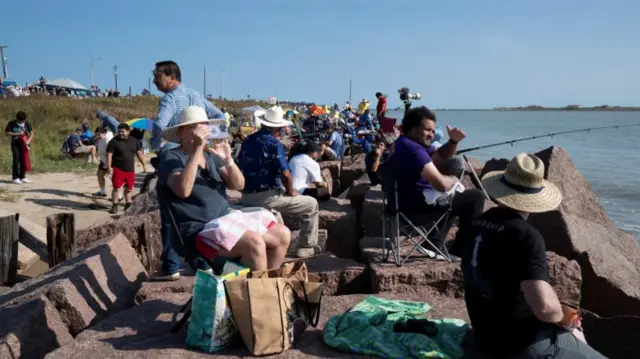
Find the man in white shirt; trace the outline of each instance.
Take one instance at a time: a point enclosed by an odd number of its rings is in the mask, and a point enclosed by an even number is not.
[[[292,186],[298,193],[319,199],[323,199],[330,196],[328,192],[327,185],[322,176],[319,164],[316,160],[320,155],[321,150],[319,145],[313,142],[300,145],[300,152],[292,157],[289,161],[289,165],[292,177]]]
[[[95,131],[95,135],[94,139],[97,150],[98,156],[100,161],[97,172],[98,182],[100,189],[99,191],[93,194],[93,196],[102,197],[106,197],[107,195],[105,190],[106,180],[108,173],[106,163],[107,146],[110,140],[113,139],[114,135],[107,127],[103,128],[98,127]]]

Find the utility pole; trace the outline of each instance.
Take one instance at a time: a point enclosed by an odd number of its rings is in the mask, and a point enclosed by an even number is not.
[[[115,91],[118,91],[118,78],[117,69],[117,65],[114,65],[113,69],[114,71],[115,87]]]
[[[351,103],[352,99],[352,79],[350,79],[349,90],[349,103]]]
[[[0,45],[0,58],[2,63],[3,77],[6,79],[8,79],[8,73],[7,68],[6,59],[4,55],[4,49],[9,47],[5,45]]]
[[[222,69],[222,82],[221,95],[221,99],[224,99],[225,97],[225,74],[227,70],[226,69]]]
[[[206,87],[206,66],[204,66],[203,71],[203,95],[206,99],[207,94]]]

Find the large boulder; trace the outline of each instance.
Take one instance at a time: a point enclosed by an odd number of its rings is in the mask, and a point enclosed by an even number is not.
[[[134,197],[132,201],[132,205],[125,211],[125,216],[132,216],[139,215],[159,210],[159,204],[156,191],[152,190],[147,192],[139,194]]]
[[[176,306],[169,299],[164,303],[152,300],[106,320],[71,344],[65,346],[49,354],[46,359],[57,359],[90,358],[99,353],[100,358],[111,359],[177,358],[190,359],[212,357],[208,354],[185,348],[186,325],[180,333],[172,334],[168,333],[175,323],[170,318]],[[336,351],[324,344],[322,337],[322,331],[329,318],[347,311],[367,297],[361,294],[323,298],[319,322],[317,328],[309,328],[297,342],[294,348],[270,357],[283,359],[296,358],[373,358],[368,356]],[[439,296],[436,292],[420,295],[401,295],[390,293],[385,293],[377,296],[390,299],[421,301],[431,304],[432,308],[425,316],[436,319],[451,318],[468,319],[463,301]],[[253,358],[241,342],[237,342],[233,347],[214,354],[218,358]]]
[[[324,283],[323,294],[326,296],[354,294],[372,293],[370,274],[366,266],[351,259],[339,258],[328,253],[325,253],[305,260],[309,272],[318,274],[322,279]]]
[[[567,259],[552,252],[546,252],[547,268],[549,275],[550,281],[561,302],[575,307],[579,307],[581,302],[581,290],[582,280],[581,269],[579,265],[576,261]]]
[[[557,211],[553,211],[544,214],[532,215],[529,220],[541,233],[544,237],[547,249],[567,258],[572,258],[579,263],[582,273],[582,307],[603,316],[630,315],[640,315],[640,248],[632,235],[608,226],[604,226],[593,221]]]
[[[352,206],[357,209],[361,211],[365,196],[366,192],[368,191],[371,186],[371,182],[367,174],[365,174],[357,180],[353,182],[351,186],[345,190],[341,196],[342,198],[343,196],[350,201]]]
[[[605,356],[610,359],[625,359],[637,357],[640,350],[640,343],[638,340],[638,333],[640,333],[640,317],[636,316],[621,316],[602,318],[595,314],[584,310],[583,314],[582,325],[587,342],[595,349]]]
[[[97,243],[93,247],[36,278],[17,284],[11,290],[0,297],[0,343],[4,348],[0,352],[8,347],[13,353],[40,353],[35,356],[23,355],[27,357],[39,357],[68,340],[70,336],[75,336],[89,326],[114,313],[132,306],[134,295],[147,275],[130,243],[121,233]]]
[[[341,190],[340,173],[341,161],[323,161],[319,162],[321,170],[325,176],[325,169],[329,172],[331,178],[332,186],[331,196],[336,197],[340,194]],[[328,176],[324,178],[326,178],[328,182]]]
[[[365,162],[365,155],[359,155],[354,157],[354,160],[351,160],[351,157],[347,157],[343,160],[340,175],[340,183],[343,189],[345,189],[352,185],[352,183],[362,177],[366,173]]]
[[[327,185],[327,189],[329,194],[334,197],[338,195],[340,190],[337,187],[336,189],[330,170],[327,168],[321,170],[321,175]],[[339,183],[338,186],[339,187]]]
[[[77,245],[80,250],[90,247],[99,239],[121,233],[130,241],[131,245],[136,251],[144,266],[150,271],[154,271],[159,269],[161,262],[160,258],[162,253],[163,246],[160,232],[161,224],[159,210],[138,215],[127,215],[115,221],[100,225],[93,226],[82,230],[77,231]]]
[[[360,213],[361,223],[363,227],[363,232],[364,236],[373,237],[377,237],[382,235],[383,221],[383,193],[380,185],[371,187],[365,192],[362,208]]]

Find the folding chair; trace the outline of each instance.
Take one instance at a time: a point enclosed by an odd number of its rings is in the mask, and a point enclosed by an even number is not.
[[[456,192],[451,195],[446,206],[439,206],[435,205],[432,211],[416,215],[402,212],[398,209],[397,181],[389,171],[382,170],[381,181],[383,193],[383,229],[382,244],[383,252],[382,261],[388,261],[389,255],[393,254],[393,263],[398,267],[403,265],[419,247],[426,243],[432,248],[436,255],[441,255],[446,261],[451,262],[450,256],[445,246],[439,248],[433,244],[432,239],[437,238],[443,240],[453,222],[451,216],[453,199]],[[408,239],[414,244],[411,250],[403,257],[400,251],[402,246]],[[403,240],[399,239],[402,235],[406,236]],[[418,219],[421,223],[415,223]]]
[[[205,263],[211,267],[215,275],[222,275],[226,273],[231,273],[242,268],[228,258],[220,256],[212,257],[205,255],[198,250],[196,245],[196,251],[194,258],[187,258],[187,263],[191,266],[194,271],[198,270],[189,259],[197,258],[202,259]],[[178,226],[172,211],[167,198],[167,192],[170,189],[164,184],[158,182],[156,189],[160,208],[165,214],[169,217],[172,229],[172,242],[182,247],[186,252],[186,247],[183,239],[178,229]],[[180,313],[184,313],[182,317],[171,330],[171,334],[179,331],[191,316],[191,306],[193,298],[192,296],[179,311],[174,315],[176,316]]]

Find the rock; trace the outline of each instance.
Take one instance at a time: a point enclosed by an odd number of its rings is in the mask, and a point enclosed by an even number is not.
[[[339,192],[339,188],[334,187],[333,179],[331,175],[330,170],[327,168],[324,169],[323,168],[321,174],[324,180],[327,184],[327,189],[329,193],[332,196],[336,196],[340,194],[335,192]]]
[[[300,230],[296,230],[291,232],[291,240],[288,248],[287,255],[291,256],[295,256],[295,252],[299,245],[300,241]],[[327,240],[328,236],[327,234],[327,230],[323,229],[318,229],[318,245],[323,251],[327,251]]]
[[[480,175],[484,167],[486,166],[486,162],[477,159],[472,157],[467,157],[468,162],[465,163],[465,168],[468,172],[472,169],[475,171],[477,175]]]
[[[559,210],[565,213],[588,219],[592,222],[598,223],[607,226],[615,227],[614,223],[608,216],[603,208],[599,203],[595,194],[591,189],[590,185],[574,165],[568,153],[563,148],[553,146],[535,154],[544,162],[546,171],[545,178],[553,183],[559,188],[563,195],[563,199]]]
[[[73,342],[73,338],[55,306],[45,295],[41,294],[14,306],[0,308],[1,323],[0,328],[0,358],[41,358],[49,352],[65,345]]]
[[[159,211],[154,211],[139,215],[125,216],[115,221],[81,230],[77,231],[77,245],[80,250],[88,247],[98,240],[120,233],[121,233],[130,241],[131,245],[136,251],[145,268],[154,271],[159,269],[161,262],[160,258],[162,253],[163,246],[160,232],[161,224]],[[147,223],[148,232],[149,247],[144,247],[144,223]]]
[[[581,291],[582,279],[580,265],[575,261],[569,260],[554,253],[549,251],[546,252],[547,268],[549,273],[550,281],[561,302],[575,307],[579,307],[581,302]]]
[[[321,170],[328,169],[331,175],[332,180],[335,182],[340,180],[340,175],[341,161],[321,161],[319,163]]]
[[[138,194],[133,198],[131,207],[128,208],[125,212],[125,216],[134,216],[143,214],[159,210],[159,204],[157,196],[157,193],[154,188],[153,190]]]
[[[13,307],[39,297],[46,297],[59,312],[60,316],[72,335],[76,335],[90,325],[111,314],[129,307],[133,304],[133,296],[137,291],[142,281],[146,279],[147,275],[129,242],[123,235],[119,234],[99,242],[92,248],[68,261],[61,264],[40,276],[14,286],[11,290],[0,297],[0,318],[7,318]]]
[[[146,301],[164,298],[165,295],[170,294],[192,294],[195,281],[194,273],[189,269],[186,274],[181,273],[181,278],[176,281],[151,281],[143,282],[140,288],[134,298],[135,304],[140,304]]]
[[[640,317],[636,316],[619,316],[606,318],[602,318],[593,313],[584,310],[582,324],[586,340],[591,346],[603,355],[610,359],[625,359],[637,357],[640,350],[640,343],[637,339],[640,331]]]
[[[99,334],[107,339],[100,340],[94,339],[78,340],[49,354],[46,359],[82,359],[95,356],[96,353],[100,353],[100,358],[110,359],[149,358],[178,359],[208,358],[213,355],[185,348],[185,329],[175,335],[167,333],[173,324],[160,320],[160,323],[154,323],[155,317],[166,318],[164,313],[169,309],[159,304],[154,307],[150,304],[143,310],[131,309],[130,320],[122,314],[111,323],[105,321],[103,329],[114,328],[111,332]],[[294,348],[268,358],[373,358],[368,356],[336,351],[324,344],[322,337],[322,328],[331,317],[345,312],[366,298],[368,295],[349,295],[345,296],[323,298],[319,322],[317,328],[309,328],[299,340]],[[386,293],[378,296],[390,299],[424,301],[433,306],[426,316],[430,318],[457,318],[468,320],[464,303],[459,300],[439,296],[433,293],[426,295],[401,295]],[[218,358],[253,358],[240,342],[233,347],[214,354]],[[153,323],[149,332],[135,322]],[[160,326],[165,328],[165,334],[150,338],[149,334],[161,332]],[[127,332],[139,334],[122,337]],[[145,334],[140,335],[143,329]]]
[[[365,196],[366,192],[368,191],[371,186],[371,182],[367,174],[365,174],[357,180],[347,189],[344,191],[346,192],[345,197],[350,200],[352,206],[357,209],[361,211]]]
[[[505,170],[507,166],[510,162],[510,159],[500,158],[492,158],[492,159],[486,162],[482,169],[478,174],[481,180],[487,173],[491,172],[496,171],[501,171]]]
[[[443,295],[454,298],[462,298],[464,292],[463,285],[462,274],[459,263],[451,263],[440,261],[433,261],[425,259],[419,260],[409,260],[402,267],[398,267],[391,263],[375,263],[371,265],[372,289],[374,293],[389,292],[406,294],[407,293],[422,293],[425,289],[434,290]]]
[[[365,155],[357,155],[352,162],[351,157],[347,157],[343,160],[341,169],[340,174],[340,181],[341,187],[345,189],[352,185],[352,183],[362,177],[366,173],[365,168]]]
[[[359,258],[359,247],[358,243],[360,236],[360,230],[357,215],[357,211],[351,206],[350,201],[341,199],[332,198],[328,201],[322,202],[320,206],[320,228],[327,230],[327,250],[339,257],[344,258]]]
[[[581,307],[604,316],[629,315],[640,315],[640,248],[632,235],[611,227],[601,225],[590,220],[557,211],[553,211],[548,213],[531,215],[529,221],[538,229],[545,239],[547,249],[567,258],[572,258],[580,264],[582,275],[582,303]]]
[[[319,274],[324,283],[323,295],[328,296],[352,294],[371,293],[371,281],[369,272],[366,266],[351,259],[339,258],[328,253],[325,253],[305,260],[309,272]]]
[[[383,193],[380,185],[371,187],[365,193],[360,216],[364,236],[373,237],[377,237],[382,236],[383,218]]]
[[[20,242],[18,248],[18,271],[24,270],[36,261],[42,256],[46,262],[48,261],[46,228],[29,220],[25,216],[19,217],[20,237]],[[27,242],[28,240],[31,246],[39,248],[35,252],[28,248],[23,243]]]

